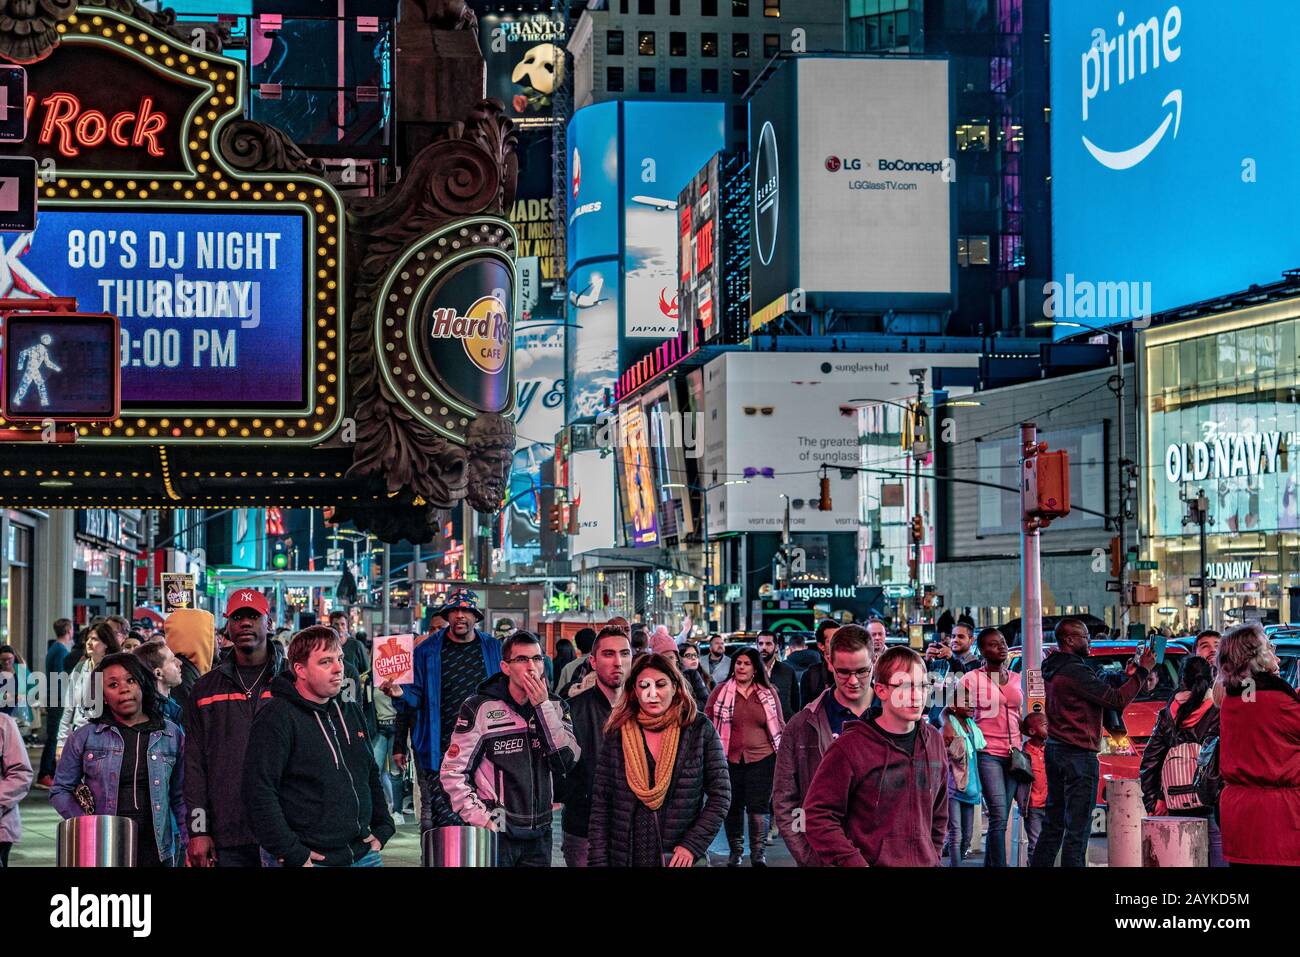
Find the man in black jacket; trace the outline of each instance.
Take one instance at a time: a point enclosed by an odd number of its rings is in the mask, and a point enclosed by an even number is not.
[[[811,665],[805,670],[800,679],[800,701],[806,705],[817,699],[826,689],[835,687],[830,670],[830,639],[841,625],[833,619],[825,618],[818,623],[815,633],[815,640],[821,661]]]
[[[618,702],[632,659],[630,640],[625,632],[615,627],[604,627],[587,655],[597,678],[596,685],[569,700],[574,735],[581,752],[577,765],[563,780],[560,797],[564,804],[562,819],[562,853],[568,867],[586,867],[588,856],[588,825],[596,771],[605,736],[604,728],[614,705]]]
[[[799,692],[794,669],[777,658],[775,637],[771,631],[762,631],[758,636],[756,646],[762,660],[769,679],[777,693],[781,703],[784,721],[788,722],[799,709]]]
[[[565,703],[548,691],[544,677],[544,659],[538,637],[520,630],[502,644],[500,673],[486,680],[462,706],[441,765],[440,780],[454,811],[465,823],[498,831],[498,867],[549,867],[551,863],[554,779],[571,772],[580,756]]]
[[[186,731],[184,790],[190,837],[187,854],[191,866],[248,867],[262,866],[260,848],[245,811],[242,789],[244,762],[253,719],[272,700],[271,683],[283,668],[283,652],[277,642],[268,641],[269,607],[266,597],[254,589],[239,589],[230,594],[226,607],[227,630],[234,647],[217,666],[196,681],[185,704],[183,725]]]
[[[356,703],[343,701],[344,655],[339,637],[332,628],[316,625],[297,633],[288,648],[289,671],[274,679],[274,697],[253,723],[243,776],[243,793],[251,825],[261,846],[286,866],[383,866],[379,851],[396,830],[387,807],[361,708]]]
[[[1129,679],[1118,689],[1107,684],[1086,663],[1091,646],[1087,626],[1077,619],[1065,618],[1054,629],[1058,649],[1043,661],[1049,736],[1044,750],[1048,783],[1047,816],[1030,862],[1033,867],[1052,867],[1059,849],[1062,867],[1085,867],[1086,851],[1098,784],[1099,768],[1097,755],[1102,727],[1102,712],[1106,707],[1121,710],[1137,696],[1155,661],[1154,649],[1148,644],[1131,669]]]

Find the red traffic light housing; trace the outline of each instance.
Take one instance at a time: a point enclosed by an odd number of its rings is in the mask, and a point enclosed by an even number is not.
[[[557,533],[562,533],[565,529],[563,518],[563,506],[557,503],[550,506],[548,526],[551,531]]]
[[[833,510],[830,488],[830,480],[828,476],[823,475],[820,480],[820,486],[819,511],[828,512]]]
[[[1026,468],[1027,474],[1024,479],[1027,484],[1027,511],[1029,517],[1048,520],[1064,517],[1070,513],[1069,459],[1066,450],[1040,451],[1033,459],[1033,469]]]
[[[914,514],[910,521],[910,533],[912,541],[916,543],[921,543],[924,539],[923,517],[919,514]]]

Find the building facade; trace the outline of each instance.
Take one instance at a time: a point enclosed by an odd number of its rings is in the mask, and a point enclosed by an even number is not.
[[[580,14],[568,45],[573,69],[573,109],[610,100],[683,98],[714,99],[737,104],[765,62],[779,51],[813,52],[843,50],[843,0],[595,0]],[[744,144],[747,118],[743,110],[735,110],[731,122],[733,143]]]
[[[954,85],[958,219],[957,256],[959,271],[957,305],[948,325],[953,334],[989,334],[1014,330],[1032,336],[1032,321],[1041,317],[1043,285],[1051,266],[1050,159],[1047,69],[1047,4],[1015,0],[846,0],[847,43],[849,51],[948,55]]]
[[[1227,626],[1252,618],[1275,623],[1300,621],[1300,481],[1293,450],[1300,439],[1300,418],[1296,404],[1300,380],[1297,339],[1300,334],[1300,299],[1291,288],[1290,294],[1262,304],[1211,312],[1200,317],[1152,328],[1142,334],[1139,364],[1143,378],[1143,526],[1157,570],[1150,576],[1161,597],[1160,606],[1145,609],[1149,623]],[[1202,550],[1199,525],[1187,521],[1187,500],[1207,497],[1209,520]],[[1206,608],[1199,608],[1201,589],[1192,579],[1206,577]]]
[[[1117,595],[1106,590],[1111,571],[1108,550],[1112,535],[1103,516],[1115,513],[1119,405],[1108,383],[1116,370],[1110,367],[976,393],[979,407],[940,409],[936,419],[936,475],[954,478],[935,482],[939,519],[935,586],[947,609],[968,611],[979,625],[997,625],[1020,616],[1021,541],[1018,485],[1019,422],[1034,422],[1049,448],[1069,451],[1072,515],[1052,523],[1041,535],[1043,614],[1091,614],[1116,627]],[[1132,364],[1124,367],[1129,399],[1125,406],[1127,458],[1134,461],[1137,447]],[[989,485],[964,484],[962,478]],[[1130,522],[1130,543],[1136,527]]]

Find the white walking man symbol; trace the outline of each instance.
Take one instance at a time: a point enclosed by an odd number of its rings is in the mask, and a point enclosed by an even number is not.
[[[47,347],[52,344],[52,337],[48,334],[42,334],[39,344],[28,347],[19,354],[18,363],[24,372],[18,389],[14,396],[13,402],[15,406],[21,405],[31,386],[35,385],[38,391],[41,408],[50,405],[43,370],[46,366],[54,372],[62,372],[61,367],[54,363],[49,354]]]

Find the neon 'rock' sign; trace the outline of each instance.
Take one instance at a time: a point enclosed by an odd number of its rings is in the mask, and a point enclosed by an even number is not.
[[[187,114],[196,98],[206,91],[196,77],[158,74],[134,56],[110,49],[106,42],[59,49],[47,59],[28,66],[28,95],[24,104],[29,130],[25,142],[11,151],[53,161],[59,170],[110,171],[130,170],[153,173],[188,174],[183,140]],[[222,76],[209,87],[223,105],[232,106],[239,92]],[[155,56],[164,56],[159,48],[166,45],[178,68],[180,55],[189,55],[162,43],[153,48]]]
[[[36,97],[30,94],[25,102],[29,126],[35,122],[38,127],[38,142],[43,146],[52,146],[64,157],[78,157],[83,150],[97,148],[107,142],[122,148],[142,148],[155,157],[163,157],[166,153],[158,138],[168,124],[168,116],[154,108],[154,97],[142,95],[136,108],[109,114],[83,105],[81,99],[73,93],[57,92],[42,99],[40,116],[34,120]]]

